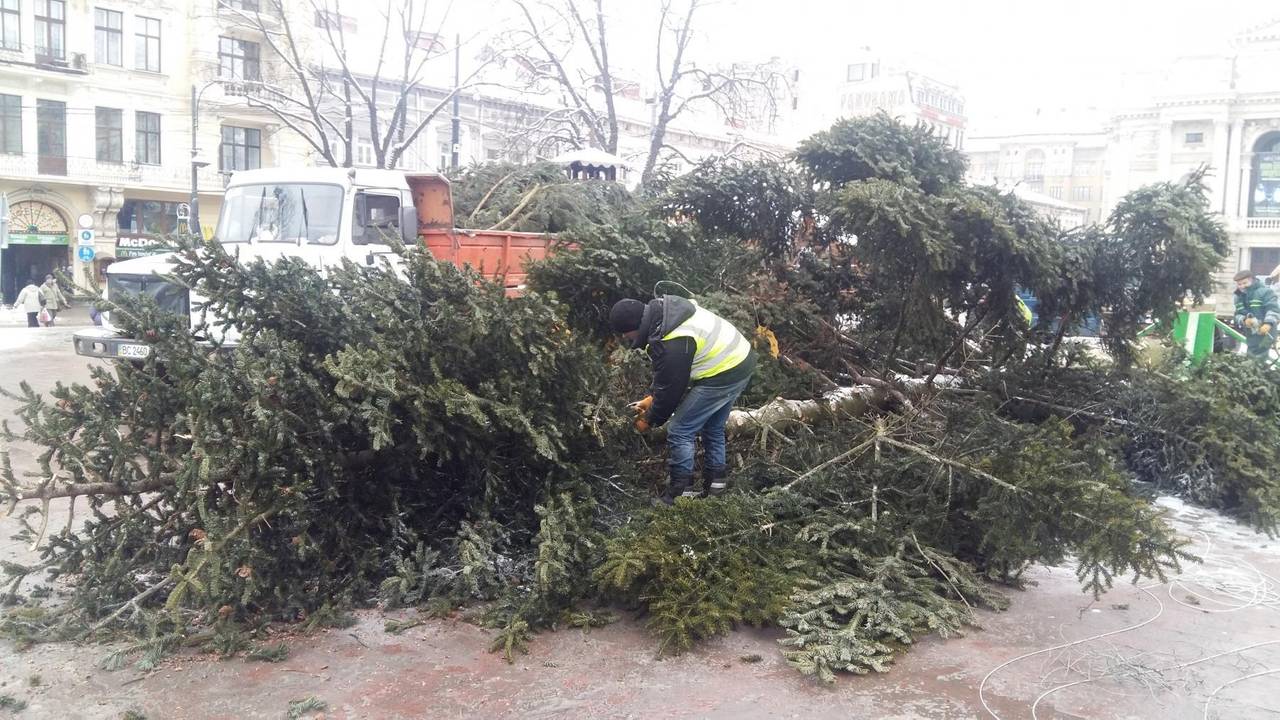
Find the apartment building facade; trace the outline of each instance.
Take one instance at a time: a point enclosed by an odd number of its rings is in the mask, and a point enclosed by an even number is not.
[[[244,90],[225,81],[253,80],[271,60],[260,37],[255,38],[237,20],[237,13],[256,6],[255,0],[0,0],[0,190],[9,206],[8,246],[0,250],[0,296],[9,303],[29,277],[68,267],[82,285],[113,261],[149,252],[156,238],[173,232],[190,217],[193,166],[203,206],[200,220],[207,233],[215,222],[219,195],[228,172],[305,157],[268,116],[247,106]],[[200,95],[199,126],[193,143],[193,94]],[[93,260],[80,260],[80,244],[93,248]],[[83,244],[78,237],[84,228],[93,231],[93,241]]]
[[[969,160],[968,177],[971,182],[996,185],[1003,188],[1014,188],[1051,202],[1044,203],[1065,211],[1073,209],[1068,215],[1081,217],[1084,222],[1100,222],[1107,208],[1104,196],[1108,134],[1099,127],[1096,131],[987,134],[974,133],[968,137],[965,152]]]
[[[1108,136],[1106,202],[1109,208],[1130,191],[1148,183],[1175,180],[1201,167],[1208,168],[1209,207],[1221,216],[1233,245],[1217,276],[1216,306],[1219,312],[1229,311],[1232,301],[1232,275],[1244,268],[1265,276],[1280,266],[1280,86],[1276,74],[1276,58],[1280,56],[1280,21],[1246,29],[1231,40],[1223,51],[1178,59],[1149,83],[1152,90],[1143,102],[1115,113]]]

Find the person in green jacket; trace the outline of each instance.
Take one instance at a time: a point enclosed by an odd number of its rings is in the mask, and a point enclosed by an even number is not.
[[[1269,359],[1269,353],[1275,341],[1276,326],[1280,324],[1280,302],[1273,290],[1258,281],[1250,270],[1242,270],[1235,275],[1236,290],[1234,294],[1235,306],[1235,323],[1245,334],[1249,356],[1265,360]]]

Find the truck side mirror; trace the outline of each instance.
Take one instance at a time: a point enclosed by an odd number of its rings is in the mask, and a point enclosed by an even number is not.
[[[400,227],[402,236],[402,241],[407,247],[411,247],[417,242],[418,228],[418,220],[417,211],[414,206],[410,205],[401,209]]]
[[[366,244],[366,222],[368,214],[367,205],[367,197],[362,193],[357,193],[354,200],[353,207],[352,239],[354,244]]]

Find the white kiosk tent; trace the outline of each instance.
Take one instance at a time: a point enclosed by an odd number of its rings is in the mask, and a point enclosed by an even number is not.
[[[613,154],[594,148],[586,148],[567,151],[551,161],[564,167],[569,178],[573,180],[597,180],[620,181],[627,168],[626,162]]]

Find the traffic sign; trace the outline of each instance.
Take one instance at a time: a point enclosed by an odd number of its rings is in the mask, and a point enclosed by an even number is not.
[[[95,237],[95,232],[91,229],[83,229],[79,231],[78,237],[80,246],[93,245]]]
[[[79,260],[86,263],[94,260],[96,252],[93,246],[80,246],[77,250],[77,256]]]

